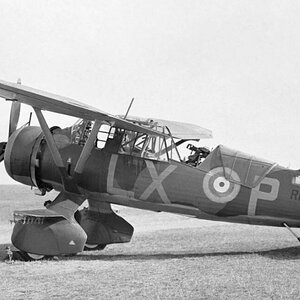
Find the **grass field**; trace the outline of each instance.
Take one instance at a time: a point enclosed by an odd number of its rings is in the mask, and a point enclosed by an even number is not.
[[[0,261],[0,299],[300,299],[300,244],[286,229],[211,222],[163,213],[155,213],[122,207],[116,207],[121,215],[135,227],[135,233],[130,244],[111,245],[102,251],[85,252],[73,257],[60,257],[58,261],[54,260],[30,262],[17,261],[11,265]],[[44,201],[49,198],[33,196],[29,188],[18,186],[0,186],[0,259],[5,257],[5,247],[9,242],[12,227],[9,223],[13,209],[36,208],[42,207]]]

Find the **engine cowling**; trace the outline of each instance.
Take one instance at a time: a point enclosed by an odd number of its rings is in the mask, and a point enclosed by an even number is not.
[[[14,132],[10,137],[7,143],[5,150],[4,157],[4,161],[6,170],[10,177],[17,181],[26,185],[35,186],[36,184],[34,178],[32,178],[32,171],[36,163],[34,155],[34,150],[39,136],[41,136],[42,131],[40,127],[31,126],[27,126],[19,129]]]

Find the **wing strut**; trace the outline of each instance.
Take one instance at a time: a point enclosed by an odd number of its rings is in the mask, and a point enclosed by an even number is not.
[[[290,232],[300,243],[300,237],[289,227],[287,223],[283,223],[283,224]]]
[[[94,124],[93,128],[82,151],[74,170],[74,178],[77,178],[78,175],[82,173],[84,166],[94,146],[94,143],[100,127],[102,123],[101,121],[97,120],[96,120]]]
[[[54,161],[59,170],[65,190],[69,192],[78,194],[79,192],[77,185],[77,181],[78,177],[82,172],[84,168],[86,162],[94,146],[94,142],[96,139],[97,134],[102,123],[102,121],[98,120],[95,121],[94,125],[85,145],[82,151],[75,167],[73,176],[70,176],[67,172],[66,167],[59,152],[47,123],[40,109],[34,108],[36,114],[40,125],[42,129]]]
[[[40,125],[42,129],[49,147],[55,163],[56,164],[58,168],[65,168],[65,166],[63,162],[59,152],[55,144],[55,142],[49,128],[43,115],[40,109],[34,108],[36,114]]]
[[[72,179],[73,178],[68,175],[65,165],[59,152],[47,123],[40,109],[36,108],[34,108],[37,118],[45,136],[46,141],[52,155],[54,161],[59,170],[64,188],[66,191],[74,193],[79,193],[77,187]]]

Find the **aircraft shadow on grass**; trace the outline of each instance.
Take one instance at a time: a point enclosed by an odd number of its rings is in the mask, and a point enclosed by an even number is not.
[[[288,247],[276,249],[269,250],[249,251],[226,251],[222,252],[186,253],[148,253],[122,254],[115,254],[115,255],[96,253],[99,251],[94,251],[89,254],[80,254],[73,256],[67,256],[58,258],[61,260],[73,260],[90,261],[94,260],[111,261],[128,261],[139,260],[143,261],[154,260],[168,260],[173,259],[196,258],[210,257],[231,256],[259,255],[265,257],[272,259],[279,260],[291,260],[300,259],[300,246],[294,246],[292,247]],[[9,244],[0,244],[0,260],[4,261],[7,257],[5,249]],[[25,256],[19,251],[13,251],[13,259],[22,261],[27,260]],[[51,257],[46,257],[46,259],[51,259]]]
[[[210,257],[231,256],[240,256],[251,255],[255,254],[273,259],[280,260],[300,259],[300,245],[295,247],[289,247],[278,249],[271,250],[249,251],[236,251],[216,252],[194,253],[171,253],[131,254],[118,254],[114,255],[104,254],[92,254],[88,255],[84,254],[80,254],[71,258],[71,259],[86,260],[102,260],[109,261],[132,260],[140,260],[144,261],[151,260],[164,260],[173,259],[196,258]]]

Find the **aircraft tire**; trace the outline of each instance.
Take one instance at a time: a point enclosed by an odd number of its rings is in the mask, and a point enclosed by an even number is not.
[[[84,250],[87,251],[100,250],[102,250],[108,245],[104,244],[97,244],[99,245],[95,244],[97,245],[93,244],[85,244]]]
[[[23,261],[33,261],[40,260],[46,257],[44,256],[46,255],[40,255],[29,253],[19,250],[17,251],[13,251],[13,258],[14,260]]]
[[[30,260],[40,260],[44,258],[45,256],[46,255],[41,255],[29,253],[26,253]]]

